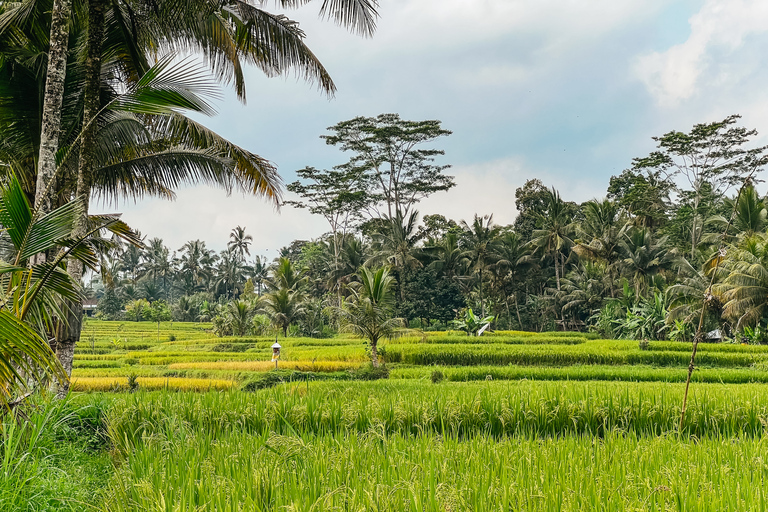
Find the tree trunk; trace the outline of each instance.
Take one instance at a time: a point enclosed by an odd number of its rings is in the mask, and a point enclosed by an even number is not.
[[[481,318],[485,318],[484,300],[483,293],[483,278],[482,267],[480,267],[479,272],[479,291],[481,306]]]
[[[375,369],[376,368],[380,367],[379,358],[378,360],[377,340],[372,340],[371,343],[371,357],[372,365]]]
[[[90,0],[88,7],[88,29],[87,52],[85,67],[84,107],[76,195],[83,203],[83,212],[75,226],[73,238],[78,239],[85,236],[88,230],[88,212],[92,173],[94,165],[94,153],[97,125],[93,121],[98,114],[100,105],[101,54],[103,43],[104,15],[104,5],[101,0]],[[66,302],[67,315],[66,324],[60,326],[57,333],[57,355],[69,377],[72,372],[72,365],[76,343],[80,340],[83,312],[82,299]],[[84,270],[82,262],[72,259],[68,261],[67,270],[74,282],[80,283]],[[66,394],[69,387],[68,383],[60,387],[59,394]]]
[[[47,214],[52,208],[52,200],[54,196],[54,182],[56,171],[56,154],[58,150],[61,127],[61,115],[66,74],[69,33],[69,21],[72,15],[72,0],[54,0],[51,13],[51,23],[49,48],[43,104],[40,143],[38,159],[34,207]],[[32,256],[32,263],[44,263],[46,259],[45,252]]]
[[[558,262],[558,252],[555,252],[554,257],[554,263],[556,278],[556,283],[557,289],[559,292],[561,288],[560,277]]]
[[[519,325],[519,326],[522,331],[522,324],[521,320],[519,307],[517,299],[516,292],[514,295],[516,312]]]

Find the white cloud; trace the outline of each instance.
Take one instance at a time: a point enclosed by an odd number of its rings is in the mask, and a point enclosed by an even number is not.
[[[745,39],[754,34],[768,31],[768,3],[763,0],[708,0],[699,12],[690,18],[691,33],[686,41],[663,52],[656,52],[639,57],[635,64],[635,73],[661,106],[670,106],[690,98],[699,92],[703,84],[718,87],[728,86],[738,83],[748,72],[743,66],[749,67],[749,63],[741,62],[737,71],[729,65],[732,55],[744,47]]]
[[[581,202],[595,197],[593,183],[581,177],[530,169],[518,158],[506,158],[499,160],[472,165],[455,167],[449,170],[455,176],[456,186],[448,192],[436,194],[422,201],[417,207],[422,215],[438,213],[456,221],[464,220],[470,222],[475,214],[482,215],[493,214],[495,223],[503,225],[513,223],[517,213],[515,202],[515,190],[523,185],[529,179],[539,178],[547,187],[553,186],[559,190],[564,200]]]

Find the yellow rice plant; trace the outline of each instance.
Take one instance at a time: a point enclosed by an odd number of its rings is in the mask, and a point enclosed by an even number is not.
[[[187,370],[216,370],[239,371],[252,371],[257,372],[268,371],[274,369],[274,363],[269,361],[219,361],[215,362],[193,362],[175,363],[168,366],[169,369]],[[279,368],[302,371],[325,372],[333,372],[359,368],[361,363],[342,361],[279,361]]]
[[[166,389],[187,391],[226,390],[236,385],[235,381],[220,379],[186,378],[144,377],[137,377],[138,387],[145,390],[153,390]],[[83,391],[87,392],[123,390],[128,389],[128,377],[79,377],[73,379],[71,388],[75,391]]]

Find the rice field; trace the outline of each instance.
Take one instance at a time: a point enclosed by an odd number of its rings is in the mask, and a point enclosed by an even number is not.
[[[505,331],[474,339],[457,332],[411,332],[380,344],[380,352],[389,370],[389,379],[363,382],[368,353],[362,340],[347,336],[326,339],[278,338],[283,348],[277,373],[271,360],[272,337],[216,338],[205,324],[161,324],[137,323],[88,321],[76,355],[73,385],[78,405],[102,408],[100,424],[115,466],[93,501],[97,509],[115,512],[182,511],[511,511],[768,510],[768,346],[700,344],[687,411],[681,429],[679,423],[691,344],[661,341],[643,346],[632,340],[601,340],[590,334]]]

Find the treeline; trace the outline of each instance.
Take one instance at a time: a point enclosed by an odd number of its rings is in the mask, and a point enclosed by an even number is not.
[[[229,248],[217,255],[199,241],[187,242],[174,259],[158,238],[150,241],[145,249],[129,247],[109,261],[112,277],[98,305],[104,316],[117,316],[125,305],[138,299],[170,301],[175,320],[218,320],[220,332],[246,333],[271,328],[313,336],[330,334],[337,326],[332,307],[344,301],[360,267],[390,266],[395,277],[396,314],[416,328],[445,328],[469,307],[482,316],[493,315],[493,328],[533,330],[591,330],[607,337],[690,340],[700,320],[711,338],[739,336],[763,342],[768,300],[768,217],[765,199],[756,191],[757,175],[766,163],[765,148],[745,148],[755,132],[736,126],[738,115],[721,122],[697,125],[688,133],[671,132],[655,139],[659,148],[647,157],[635,159],[631,168],[611,178],[605,197],[578,204],[563,199],[558,191],[533,178],[515,191],[517,216],[513,225],[496,225],[491,214],[460,222],[437,214],[420,217],[414,207],[418,193],[403,201],[374,183],[392,183],[392,167],[378,159],[363,161],[364,148],[358,146],[350,162],[326,172],[308,168],[291,187],[303,200],[294,203],[330,218],[331,232],[317,240],[292,242],[273,263],[259,257],[247,262],[249,237],[239,226],[232,233]],[[430,151],[415,168],[443,177],[439,188],[422,190],[421,197],[453,186],[451,179],[427,162],[442,152]],[[353,128],[369,130],[401,121],[358,118]],[[430,181],[412,171],[408,185],[413,189]],[[362,137],[350,135],[350,126],[344,125],[344,136],[359,141]],[[341,123],[330,130],[342,133]],[[335,186],[329,178],[341,178]]]

